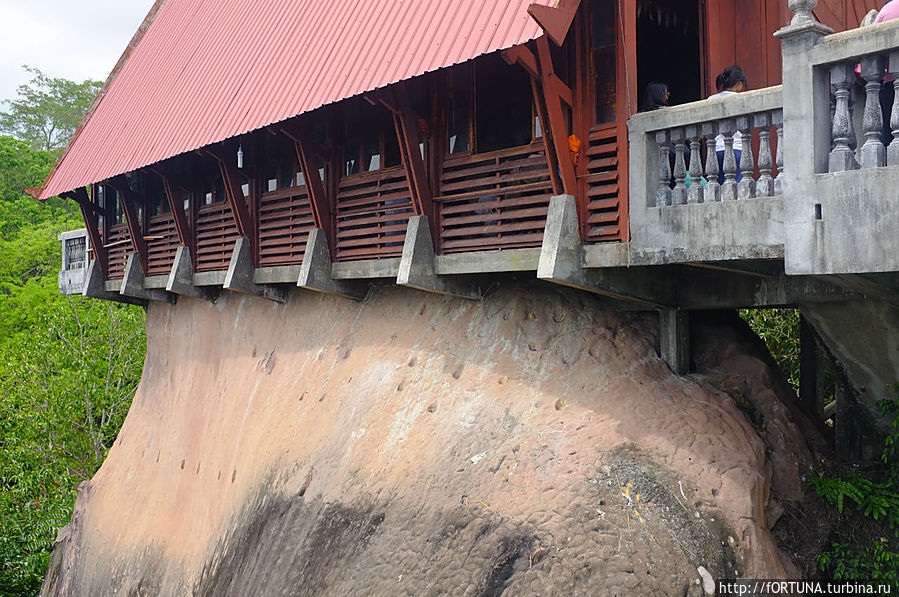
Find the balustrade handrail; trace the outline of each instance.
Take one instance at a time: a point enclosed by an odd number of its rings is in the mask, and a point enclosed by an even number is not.
[[[869,55],[882,53],[899,48],[899,20],[894,20],[847,31],[823,36],[811,50],[808,57],[809,62],[812,67],[827,65],[843,61],[855,59]]]
[[[708,99],[638,114],[631,117],[628,124],[631,131],[640,131],[646,133],[687,126],[709,121],[716,121],[766,111],[783,108],[782,86],[779,85],[712,99]]]

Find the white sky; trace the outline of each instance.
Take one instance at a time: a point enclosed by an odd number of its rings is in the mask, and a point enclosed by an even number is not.
[[[18,85],[28,82],[30,77],[21,65],[37,67],[49,76],[66,78],[80,82],[88,78],[104,81],[153,4],[153,0],[0,0],[0,100],[15,98]]]

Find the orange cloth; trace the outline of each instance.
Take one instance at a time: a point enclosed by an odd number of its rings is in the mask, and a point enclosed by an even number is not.
[[[572,162],[575,167],[577,166],[579,159],[579,153],[581,146],[581,140],[575,135],[570,135],[568,138],[568,145]]]

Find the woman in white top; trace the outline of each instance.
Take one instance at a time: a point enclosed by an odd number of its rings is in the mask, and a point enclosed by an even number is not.
[[[716,85],[718,93],[711,95],[709,99],[730,95],[741,92],[747,89],[748,85],[744,72],[741,67],[734,65],[726,68],[716,79]],[[719,165],[718,184],[723,184],[725,179],[723,166],[725,150],[724,136],[719,134],[716,138],[716,151]],[[742,150],[742,134],[737,130],[733,136],[733,149],[737,165],[736,182],[741,181],[742,173],[739,167]]]

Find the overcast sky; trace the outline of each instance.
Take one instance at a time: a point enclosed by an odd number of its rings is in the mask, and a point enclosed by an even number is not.
[[[89,78],[104,81],[152,5],[154,0],[0,0],[0,100],[15,98],[17,85],[27,82],[30,77],[21,65],[34,66],[51,76],[81,81]]]

